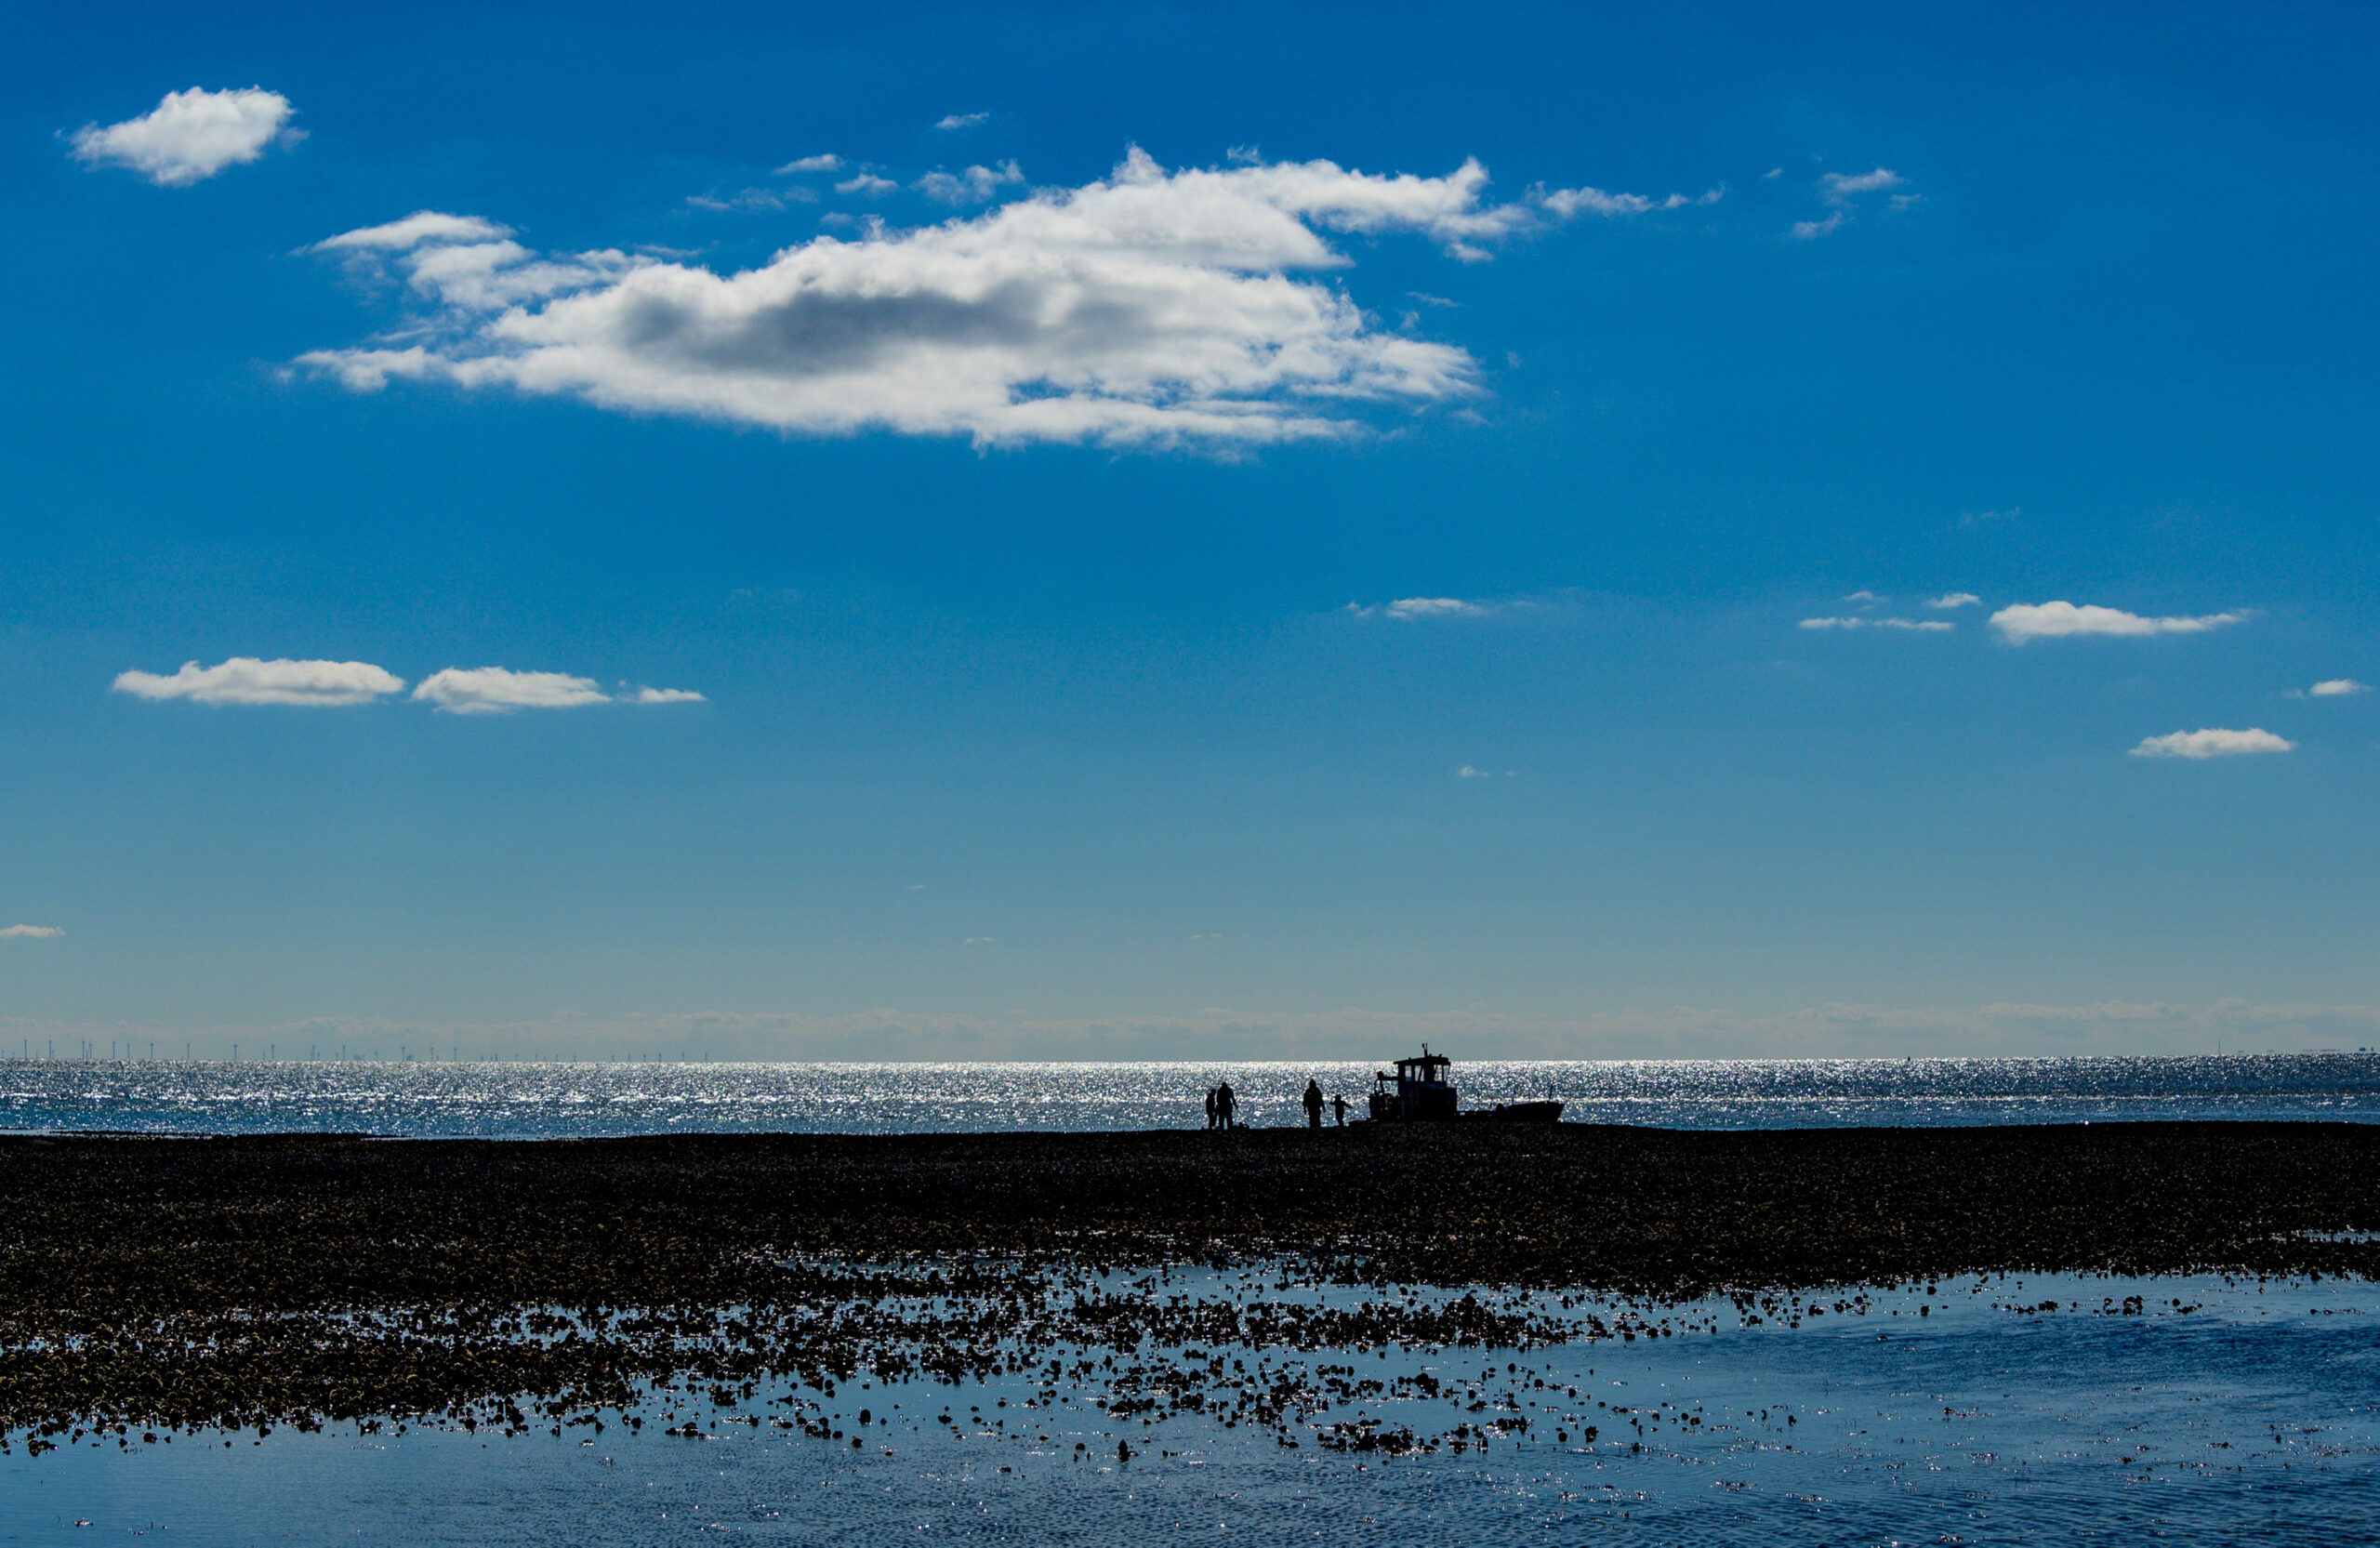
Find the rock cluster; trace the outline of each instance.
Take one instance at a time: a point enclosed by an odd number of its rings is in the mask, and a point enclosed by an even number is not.
[[[2380,1274],[2380,1127],[2223,1123],[1715,1133],[1524,1125],[1203,1133],[664,1137],[559,1143],[386,1142],[347,1135],[166,1140],[91,1137],[0,1139],[0,1445],[105,1436],[126,1445],[219,1428],[435,1422],[507,1432],[641,1422],[654,1405],[686,1436],[724,1420],[856,1444],[889,1416],[842,1419],[838,1385],[1027,1380],[1037,1408],[1086,1386],[1117,1424],[1186,1418],[1308,1430],[1325,1447],[1392,1452],[1527,1435],[1527,1416],[1485,1389],[1445,1395],[1456,1428],[1435,1436],[1322,1414],[1376,1398],[1439,1397],[1410,1372],[1375,1378],[1312,1356],[1675,1335],[1698,1324],[1660,1311],[1685,1298],[1728,1292],[1746,1321],[1861,1310],[1865,1301],[1793,1292],[1996,1272]],[[1167,1265],[1226,1271],[1237,1290],[1170,1294]],[[1574,1292],[1634,1299],[1573,1314]],[[1285,1294],[1294,1285],[1347,1287],[1320,1299]]]

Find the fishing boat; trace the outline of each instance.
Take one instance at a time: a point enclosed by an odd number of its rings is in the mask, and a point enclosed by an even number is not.
[[[1452,1060],[1448,1056],[1430,1053],[1425,1042],[1420,1056],[1395,1061],[1395,1075],[1376,1071],[1375,1087],[1369,1097],[1369,1118],[1385,1122],[1474,1120],[1541,1123],[1558,1122],[1564,1105],[1558,1100],[1528,1101],[1466,1112],[1459,1111],[1459,1093],[1449,1079]]]

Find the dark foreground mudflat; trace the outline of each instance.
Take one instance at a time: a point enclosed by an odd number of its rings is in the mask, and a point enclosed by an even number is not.
[[[344,1137],[0,1139],[0,1436],[99,1423],[178,1426],[421,1414],[516,1429],[628,1401],[641,1383],[698,1380],[734,1401],[774,1375],[1018,1370],[1063,1343],[1512,1343],[1561,1335],[1488,1297],[1422,1303],[1383,1297],[1341,1312],[1168,1303],[1131,1289],[1128,1271],[1150,1263],[1289,1257],[1299,1272],[1354,1283],[1570,1287],[1657,1299],[1924,1279],[1997,1270],[2380,1275],[2380,1245],[2314,1240],[2302,1233],[2380,1229],[2380,1126],[2211,1123],[1709,1133],[1589,1127],[937,1136],[692,1136],[562,1143],[384,1142]]]

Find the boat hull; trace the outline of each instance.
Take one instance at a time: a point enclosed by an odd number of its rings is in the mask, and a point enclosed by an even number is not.
[[[1559,1121],[1565,1105],[1557,1100],[1541,1100],[1499,1105],[1488,1111],[1467,1114],[1467,1118],[1495,1121],[1523,1123],[1554,1123]]]

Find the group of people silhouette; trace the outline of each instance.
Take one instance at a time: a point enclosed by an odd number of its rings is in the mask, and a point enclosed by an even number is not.
[[[1227,1080],[1206,1092],[1207,1128],[1227,1130],[1244,1126],[1236,1120],[1236,1096]],[[1326,1099],[1316,1080],[1310,1078],[1302,1099],[1309,1129],[1321,1129]],[[1328,1099],[1328,1104],[1334,1111],[1337,1126],[1345,1127],[1348,1104],[1342,1093]]]

